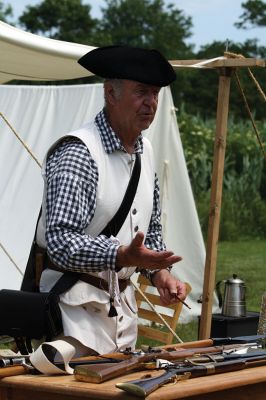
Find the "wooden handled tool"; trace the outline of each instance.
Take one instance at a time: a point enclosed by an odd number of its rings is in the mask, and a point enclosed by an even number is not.
[[[0,379],[3,378],[17,375],[26,374],[28,373],[28,370],[26,366],[20,365],[16,365],[12,366],[3,368],[0,368]]]

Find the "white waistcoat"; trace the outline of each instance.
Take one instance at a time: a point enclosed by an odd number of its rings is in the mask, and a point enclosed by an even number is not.
[[[131,285],[115,299],[115,306],[119,316],[110,318],[108,316],[110,294],[86,283],[79,281],[69,290],[60,296],[60,303],[65,335],[73,336],[86,346],[91,348],[100,353],[106,353],[129,347],[134,347],[136,339],[137,327],[136,305],[133,287]],[[85,230],[86,234],[96,237],[104,228],[119,208],[126,190],[132,171],[135,157],[121,151],[116,151],[110,154],[106,153],[102,144],[100,135],[94,123],[90,123],[80,129],[69,134],[80,139],[86,145],[97,165],[99,176],[97,191],[95,214],[90,224]],[[143,153],[141,157],[141,172],[136,194],[128,215],[116,238],[121,244],[126,245],[130,243],[137,231],[142,231],[146,235],[152,213],[153,201],[154,179],[155,170],[151,145],[147,139],[143,137]],[[42,275],[40,287],[41,291],[48,291],[60,277],[62,273],[46,269]],[[45,232],[45,217],[46,179],[45,174],[46,158],[43,167],[44,186],[43,215],[38,227],[37,240],[40,245],[46,247],[44,232]],[[128,278],[134,271],[134,267],[124,268],[116,275],[120,278]],[[108,280],[108,270],[97,274]],[[47,153],[48,155],[58,142],[56,142]]]

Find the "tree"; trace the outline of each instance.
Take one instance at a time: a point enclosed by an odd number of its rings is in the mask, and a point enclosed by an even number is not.
[[[254,27],[261,27],[266,26],[266,4],[264,1],[260,0],[249,0],[245,2],[247,3],[241,3],[242,7],[245,11],[244,12],[240,17],[240,21],[236,23],[235,24],[236,27],[246,29]]]
[[[11,5],[7,4],[6,6],[1,0],[0,2],[0,21],[7,22],[8,22],[8,17],[12,17],[13,15],[13,11]]]
[[[42,34],[50,38],[87,44],[92,44],[92,40],[95,30],[98,21],[90,16],[91,6],[82,4],[82,0],[44,0],[35,6],[27,6],[25,11],[19,18],[20,25],[30,32],[37,34]]]
[[[187,75],[189,76],[190,84],[186,86],[183,98],[186,106],[186,111],[192,114],[197,113],[204,117],[214,116],[216,111],[216,105],[213,100],[217,98],[218,82],[217,71],[205,71],[205,74],[200,71],[188,71]],[[252,26],[261,26],[266,25],[266,3],[260,0],[252,0],[241,4],[245,12],[241,15],[242,21],[234,25],[240,28],[246,27],[248,23]],[[249,104],[257,119],[263,119],[265,114],[265,103],[262,101],[254,84],[247,73],[247,69],[239,69],[239,73],[244,90],[248,97]],[[266,59],[266,48],[258,45],[258,39],[248,40],[243,43],[239,43],[229,42],[229,51],[233,53],[241,54],[246,57]],[[243,102],[243,100],[235,83],[235,79],[232,79],[232,86],[230,94],[230,115],[242,119],[248,118]],[[194,56],[195,59],[208,59],[223,55],[225,51],[225,42],[214,42],[203,45],[200,49]],[[264,91],[265,71],[263,68],[254,68],[253,72],[258,81],[262,84]]]
[[[192,24],[191,17],[186,17],[181,10],[177,9],[173,4],[165,5],[163,0],[106,0],[106,7],[102,9],[102,19],[100,22],[100,30],[104,32],[108,32],[109,39],[109,43],[116,44],[125,44],[149,48],[155,48],[162,52],[166,58],[179,58],[182,54],[182,57],[191,52],[191,48],[185,44],[185,40],[192,35],[190,31]]]

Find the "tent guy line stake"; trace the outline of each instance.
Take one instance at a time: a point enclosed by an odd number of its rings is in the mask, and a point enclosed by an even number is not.
[[[183,342],[179,336],[176,333],[169,325],[165,319],[162,316],[155,308],[155,307],[149,300],[142,290],[131,280],[132,284],[145,300],[151,308],[161,320],[163,323],[169,330],[177,340],[181,343],[183,343]]]

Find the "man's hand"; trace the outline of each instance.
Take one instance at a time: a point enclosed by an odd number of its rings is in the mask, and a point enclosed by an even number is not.
[[[135,266],[146,269],[164,269],[181,260],[182,260],[182,257],[174,255],[173,251],[156,251],[148,249],[143,243],[144,239],[144,235],[142,232],[138,232],[135,237],[132,241],[129,246],[120,246],[117,255],[116,264],[118,267],[127,266]]]
[[[160,295],[160,298],[163,305],[166,306],[173,304],[178,303],[179,299],[184,300],[186,297],[186,289],[185,284],[177,279],[167,270],[160,270],[154,274],[153,281],[154,286],[156,287]]]

